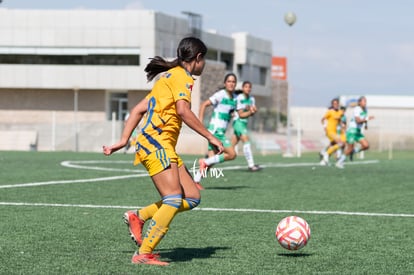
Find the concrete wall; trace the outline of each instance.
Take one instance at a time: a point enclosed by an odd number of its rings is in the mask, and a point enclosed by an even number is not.
[[[395,144],[395,148],[406,149],[414,149],[414,123],[412,118],[414,117],[414,109],[391,108],[380,108],[376,107],[370,108],[369,106],[369,114],[375,116],[374,120],[369,121],[368,128],[364,133],[370,143],[373,150],[384,150],[390,146],[390,144]],[[324,144],[329,142],[325,136],[323,127],[321,123],[321,119],[328,108],[292,107],[291,111],[292,117],[292,126],[294,134],[299,125],[304,139],[318,140]],[[348,108],[346,113],[348,120],[352,115],[352,108]]]

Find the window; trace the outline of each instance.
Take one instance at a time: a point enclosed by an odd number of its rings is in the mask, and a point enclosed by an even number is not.
[[[112,113],[115,113],[115,116],[116,120],[124,120],[126,116],[128,113],[128,97],[126,92],[112,92],[114,93],[110,93],[109,99],[109,103],[108,118],[110,121],[112,118]]]
[[[267,70],[266,68],[252,65],[244,64],[238,64],[237,67],[238,74],[241,76],[241,79],[251,81],[253,84],[266,85]]]
[[[207,54],[206,52],[205,58],[206,60],[210,60],[217,61],[218,59],[218,52],[216,50],[208,49]]]
[[[60,48],[38,47],[0,47],[0,64],[9,64],[58,65],[104,65],[127,66],[140,66],[140,60],[139,49],[127,48]]]
[[[221,61],[223,61],[226,65],[226,70],[231,71],[233,70],[233,63],[234,55],[231,53],[222,52],[221,55]]]

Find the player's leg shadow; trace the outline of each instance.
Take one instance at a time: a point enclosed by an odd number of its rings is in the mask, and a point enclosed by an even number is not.
[[[216,252],[216,251],[221,250],[226,250],[231,248],[229,247],[213,247],[209,246],[211,247],[193,248],[184,248],[182,247],[170,249],[163,249],[157,250],[162,258],[167,258],[171,260],[173,262],[183,262],[190,261],[193,259],[197,259],[212,258]]]
[[[239,189],[252,188],[249,186],[211,186],[203,185],[204,188],[210,190],[235,190]]]

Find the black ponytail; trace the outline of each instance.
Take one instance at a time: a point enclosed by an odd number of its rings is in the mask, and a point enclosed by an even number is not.
[[[164,72],[168,70],[177,66],[182,66],[182,62],[191,62],[196,58],[199,53],[203,58],[207,52],[207,48],[203,42],[199,39],[194,37],[188,37],[181,40],[177,48],[177,58],[171,61],[168,61],[163,58],[159,56],[154,56],[144,70],[147,74],[147,80],[150,81],[154,79],[159,73]]]
[[[152,57],[151,60],[147,65],[144,70],[147,74],[147,80],[150,81],[154,79],[159,73],[163,72],[180,65],[178,58],[177,58],[172,61],[167,61],[161,57],[156,55],[153,59]]]

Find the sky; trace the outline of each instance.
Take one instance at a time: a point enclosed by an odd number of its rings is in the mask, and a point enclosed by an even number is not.
[[[190,11],[203,15],[203,30],[215,30],[218,34],[229,35],[235,32],[247,32],[254,36],[272,41],[273,55],[288,57],[288,79],[291,86],[292,106],[328,106],[331,99],[340,95],[414,95],[414,9],[414,1],[410,0],[273,0],[226,0],[222,1],[214,0],[205,1],[187,0],[72,0],[68,1],[48,0],[2,0],[0,8],[19,9],[149,9],[185,18],[181,11]],[[289,12],[294,12],[298,21],[292,26],[288,26],[284,20],[284,15]]]

